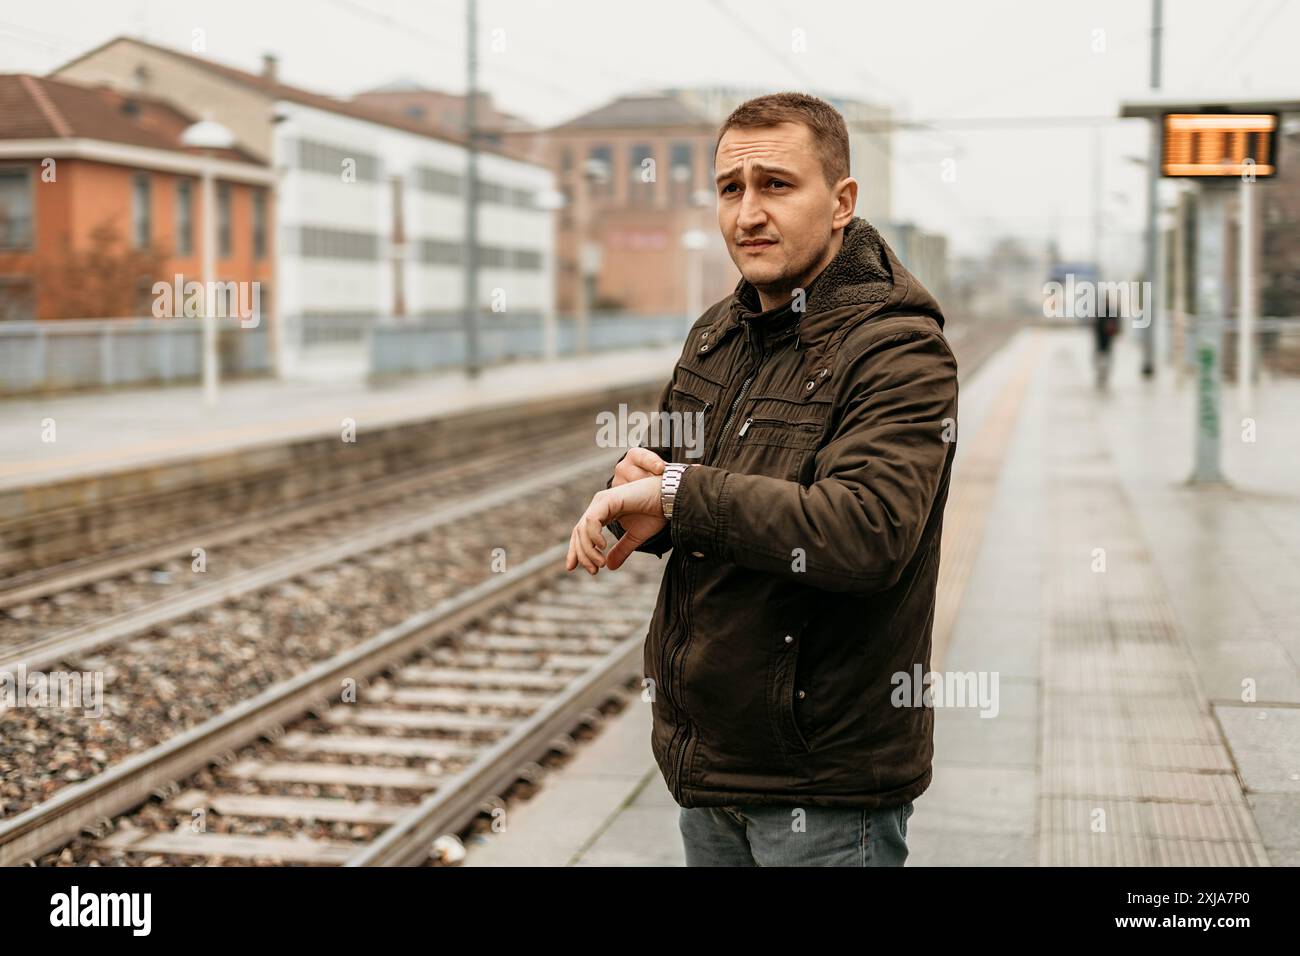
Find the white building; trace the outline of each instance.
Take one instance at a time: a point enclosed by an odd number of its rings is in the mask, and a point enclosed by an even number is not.
[[[468,155],[463,142],[396,113],[320,95],[278,82],[275,59],[267,56],[262,74],[233,69],[203,57],[120,36],[61,67],[54,75],[75,82],[146,93],[231,128],[241,148],[272,165],[276,173],[276,280],[272,290],[263,289],[263,308],[285,330],[290,356],[296,342],[354,336],[367,324],[386,317],[462,318],[464,305],[465,204],[463,196]],[[554,190],[554,177],[548,168],[480,147],[479,158],[479,307],[481,314],[503,311],[513,316],[545,314],[554,302],[554,214],[540,198]]]

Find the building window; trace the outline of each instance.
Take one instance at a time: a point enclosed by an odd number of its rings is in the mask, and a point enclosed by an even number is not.
[[[455,173],[429,167],[421,167],[416,170],[417,188],[422,191],[442,194],[459,196],[463,189],[463,177]]]
[[[505,248],[493,246],[479,246],[479,260],[481,265],[486,268],[503,268],[508,266],[507,256],[508,254]]]
[[[151,186],[149,173],[136,173],[133,178],[132,199],[132,233],[134,246],[139,249],[149,248],[151,242],[152,233],[151,214]]]
[[[220,258],[229,258],[232,254],[231,203],[231,190],[230,183],[217,183],[217,216],[218,254]]]
[[[629,205],[647,206],[653,205],[656,188],[657,171],[653,165],[653,148],[646,144],[638,144],[633,146],[629,152]]]
[[[671,193],[674,204],[684,204],[689,202],[691,194],[695,189],[695,179],[692,152],[692,144],[687,142],[677,142],[672,144],[670,152],[670,171]]]
[[[32,246],[32,199],[30,178],[27,170],[22,168],[0,169],[0,248],[11,249],[26,249]]]
[[[526,270],[535,271],[541,269],[543,263],[541,251],[526,249],[515,249],[513,267],[519,270]]]
[[[299,255],[306,258],[346,259],[365,261],[373,261],[379,258],[379,235],[318,227],[302,227],[299,234]]]
[[[607,196],[613,193],[612,147],[605,145],[594,145],[589,148],[586,168],[582,171],[589,184],[589,196]]]
[[[267,214],[266,191],[262,189],[255,189],[252,195],[253,211],[253,253],[256,260],[266,259],[267,245]]]
[[[193,181],[183,179],[177,181],[176,226],[176,255],[181,256],[193,255]]]
[[[421,261],[428,264],[439,265],[459,265],[462,261],[462,243],[443,240],[426,239],[420,242],[419,255]]]
[[[356,150],[346,150],[330,145],[305,140],[298,143],[298,164],[302,169],[327,174],[342,179],[345,173],[354,172],[356,182],[374,182],[379,180],[380,164],[377,156]]]
[[[9,321],[31,321],[35,318],[34,307],[33,281],[27,276],[12,276],[0,275],[0,322]]]

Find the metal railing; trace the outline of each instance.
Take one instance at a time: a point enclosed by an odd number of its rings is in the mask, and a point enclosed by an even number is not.
[[[458,317],[375,324],[370,331],[370,373],[375,377],[451,368],[467,361],[463,324]],[[635,315],[608,313],[590,315],[587,346],[593,352],[681,343],[691,323],[682,315]],[[545,356],[545,323],[542,314],[500,314],[485,316],[478,327],[480,362],[487,365]],[[557,356],[575,355],[578,339],[577,321],[571,317],[558,317],[555,324],[555,351]]]
[[[202,324],[200,319],[127,318],[0,323],[0,396],[95,388],[195,382],[202,373]],[[284,343],[289,353],[302,357],[321,347],[353,351],[372,376],[383,377],[450,369],[466,361],[464,327],[459,315],[433,318],[354,317],[286,318]],[[594,313],[589,318],[588,347],[592,352],[681,344],[692,320],[683,315],[630,315],[622,313]],[[546,356],[546,324],[541,312],[485,314],[478,328],[480,361],[486,366]],[[222,378],[234,378],[274,373],[269,323],[245,329],[236,318],[219,321],[218,350]],[[561,357],[575,354],[578,340],[577,319],[563,315],[554,322],[555,354]]]
[[[193,381],[200,378],[202,369],[202,323],[200,319],[129,318],[0,323],[0,395]],[[244,329],[237,319],[221,319],[218,324],[218,356],[223,376],[238,377],[270,373],[272,367],[266,325]]]

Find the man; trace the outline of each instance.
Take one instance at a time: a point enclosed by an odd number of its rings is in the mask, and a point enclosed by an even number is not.
[[[827,103],[803,94],[781,93],[747,101],[723,122],[715,156],[719,227],[742,278],[733,293],[694,322],[658,411],[704,414],[703,454],[694,462],[678,437],[628,452],[572,530],[567,568],[617,570],[632,550],[670,555],[644,650],[647,695],[653,702],[652,752],[678,805],[687,865],[902,865],[908,815],[931,779],[933,710],[918,695],[894,693],[901,682],[928,672],[942,517],[955,445],[957,378],[939,307],[867,222],[854,216],[858,183],[849,176],[848,136],[842,117]],[[604,526],[620,537],[605,555]]]
[[[1112,346],[1113,340],[1119,329],[1117,296],[1113,290],[1107,290],[1108,294],[1104,298],[1100,296],[1097,305],[1097,313],[1093,319],[1094,343],[1094,362],[1096,386],[1099,391],[1107,389],[1112,360]]]

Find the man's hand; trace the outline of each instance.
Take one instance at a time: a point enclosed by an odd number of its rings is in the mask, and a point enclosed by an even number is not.
[[[608,558],[610,570],[616,570],[634,550],[661,530],[669,522],[660,512],[659,516],[631,514],[617,518],[625,533],[619,543],[625,540],[629,543],[625,550],[615,546]],[[634,447],[616,466],[610,488],[653,476],[662,476],[666,462],[653,451],[642,447]]]
[[[573,530],[566,565],[567,570],[572,571],[580,564],[594,576],[602,566],[616,571],[634,550],[666,525],[660,498],[661,477],[665,462],[653,452],[640,447],[632,449],[616,467],[615,476],[610,488],[597,493]],[[616,518],[626,532],[611,550],[607,559],[603,554],[605,543],[602,528]]]

